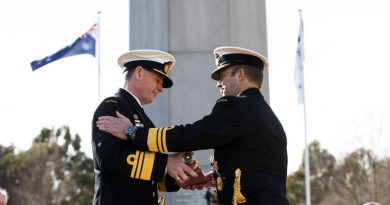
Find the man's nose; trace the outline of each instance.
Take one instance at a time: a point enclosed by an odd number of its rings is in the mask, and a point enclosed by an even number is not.
[[[222,88],[222,82],[220,81],[218,81],[216,85],[217,88]]]
[[[157,90],[158,90],[159,93],[163,93],[164,88],[162,86],[158,86]]]

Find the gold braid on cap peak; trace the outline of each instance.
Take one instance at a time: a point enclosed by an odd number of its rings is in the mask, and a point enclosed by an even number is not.
[[[219,54],[215,54],[215,65],[218,67],[221,62],[221,58]]]
[[[170,68],[172,64],[172,62],[170,61],[166,62],[165,61],[163,68],[163,72],[166,74],[168,74]]]

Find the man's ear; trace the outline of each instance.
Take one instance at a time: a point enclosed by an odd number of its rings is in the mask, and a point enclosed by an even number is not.
[[[243,80],[245,77],[245,72],[243,68],[240,68],[237,73],[238,75],[239,80]]]
[[[143,69],[141,66],[137,66],[135,69],[134,73],[134,77],[138,80],[142,78],[144,70]]]

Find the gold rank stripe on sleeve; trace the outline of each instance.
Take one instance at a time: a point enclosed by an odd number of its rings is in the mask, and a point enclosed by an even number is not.
[[[140,178],[146,180],[150,180],[153,169],[154,160],[155,158],[155,154],[153,153],[147,152],[143,152],[145,153],[143,169],[144,170],[141,174]]]
[[[135,178],[139,179],[140,178],[140,174],[142,166],[143,159],[144,155],[144,152],[140,152],[139,159],[138,157],[138,162],[136,168],[137,171],[136,172]],[[134,170],[134,167],[133,168]]]
[[[132,167],[131,173],[130,176],[131,178],[147,180],[150,180],[153,169],[154,161],[155,157],[155,153],[145,152],[136,151],[136,153],[135,154],[131,154],[127,156],[127,164],[131,165]]]
[[[165,128],[161,128],[163,129],[158,129],[157,136],[157,144],[158,150],[164,152],[162,147],[162,143],[166,142],[164,141],[166,140],[162,137],[162,133]]]
[[[156,144],[157,139],[157,135],[159,128],[150,128],[148,131],[147,143],[149,151],[156,152],[158,151],[157,146],[157,142]]]
[[[174,128],[174,126],[168,126],[170,127],[156,128],[151,128],[148,130],[147,143],[149,151],[156,152],[168,152],[167,148],[166,139],[166,131]]]

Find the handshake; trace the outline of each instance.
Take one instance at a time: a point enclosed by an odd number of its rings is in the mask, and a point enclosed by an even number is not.
[[[193,159],[193,152],[187,152],[183,153],[178,153],[169,157],[168,158],[168,172],[171,176],[175,178],[177,184],[185,189],[202,189],[206,187],[210,187],[212,184],[212,172],[205,174],[203,172],[199,166],[198,161]],[[171,173],[174,171],[170,171],[170,160],[172,163],[172,157],[176,157],[176,161],[180,156],[182,163],[184,160],[184,166],[187,165],[186,167],[176,166],[176,173]]]

